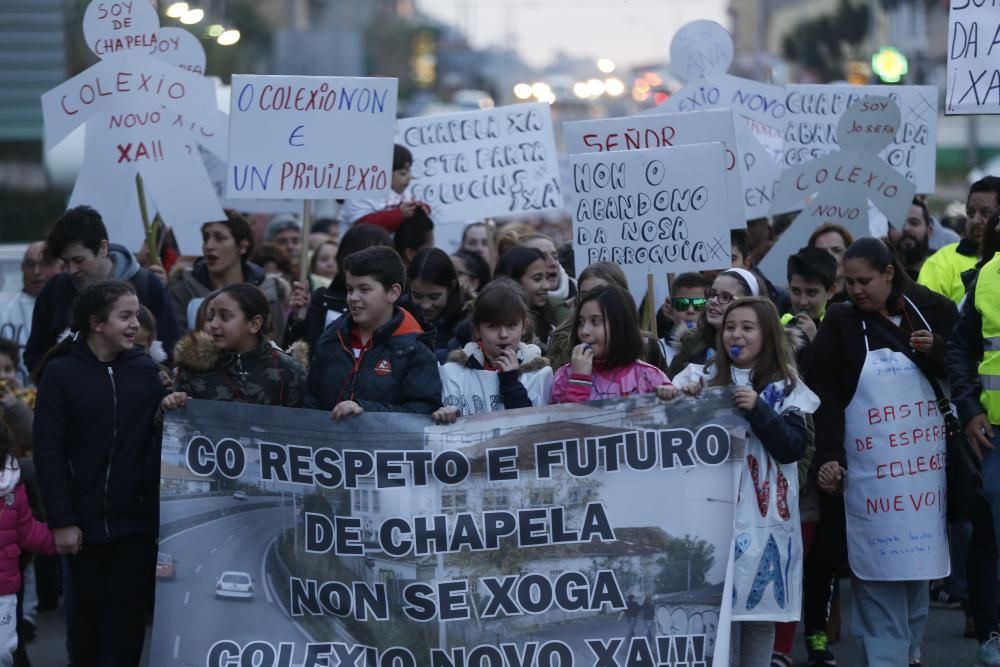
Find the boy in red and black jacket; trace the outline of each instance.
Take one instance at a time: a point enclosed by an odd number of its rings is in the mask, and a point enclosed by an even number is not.
[[[433,349],[433,332],[425,330],[409,312],[397,306],[405,278],[403,263],[394,249],[376,246],[351,254],[345,262],[348,314],[325,331],[317,343],[307,382],[306,407],[330,411],[335,421],[365,412],[406,412],[430,414],[440,406],[441,384]]]

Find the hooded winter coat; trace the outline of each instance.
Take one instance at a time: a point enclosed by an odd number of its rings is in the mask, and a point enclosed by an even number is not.
[[[463,416],[527,407],[547,405],[550,401],[553,374],[548,359],[542,356],[539,346],[519,343],[517,355],[520,368],[502,373],[487,367],[483,351],[478,343],[473,342],[466,345],[463,349],[450,352],[447,363],[439,368],[442,386],[442,405],[460,407]]]
[[[154,420],[160,403],[166,392],[159,379],[158,365],[139,347],[131,349],[110,362],[99,361],[82,337],[70,345],[69,351],[48,361],[39,383],[34,424],[34,461],[49,525],[54,528],[77,525],[83,532],[84,543],[109,543],[126,536],[156,534],[157,524],[160,448],[154,436]]]
[[[53,534],[44,523],[37,521],[32,515],[25,486],[20,480],[20,467],[16,460],[8,456],[0,473],[0,561],[0,595],[13,595],[19,593],[21,586],[21,578],[19,558],[22,551],[40,554],[54,554],[56,550]]]
[[[203,299],[214,291],[204,259],[198,259],[191,268],[172,274],[168,286],[176,319],[183,331],[193,329],[193,322],[189,322],[189,304],[194,299]],[[244,281],[261,289],[267,298],[270,310],[271,333],[269,337],[280,342],[283,338],[286,324],[285,305],[290,290],[284,281],[274,276],[268,276],[261,267],[251,262],[244,262],[242,266]]]
[[[198,331],[186,334],[176,345],[177,378],[174,390],[187,393],[191,398],[291,407],[300,407],[304,401],[307,370],[301,361],[277,348],[270,341],[264,341],[251,352],[244,354],[219,351],[208,334]]]
[[[433,342],[431,332],[423,328],[409,312],[395,306],[389,322],[376,330],[363,351],[355,358],[351,342],[351,332],[354,326],[353,318],[348,314],[326,329],[317,343],[308,374],[306,407],[328,411],[342,401],[353,400],[367,412],[405,412],[429,414],[440,406],[441,386],[437,365],[432,348]]]
[[[24,362],[28,369],[33,371],[39,364],[47,351],[56,344],[63,333],[68,328],[72,305],[78,291],[72,282],[68,273],[62,273],[54,276],[48,281],[36,300],[32,318],[31,333],[24,351]],[[117,244],[109,244],[109,257],[112,261],[113,267],[108,278],[128,282],[133,286],[141,304],[147,306],[156,319],[159,337],[169,354],[180,333],[166,288],[160,280],[139,265],[132,253],[124,247]]]

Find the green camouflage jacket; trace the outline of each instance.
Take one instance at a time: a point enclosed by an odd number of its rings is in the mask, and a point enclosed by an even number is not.
[[[293,407],[300,407],[303,401],[306,383],[306,368],[299,360],[275,347],[268,341],[264,341],[254,350],[244,355],[218,351],[210,336],[203,332],[189,332],[175,346],[174,355],[177,368],[175,391],[187,393],[191,398]]]

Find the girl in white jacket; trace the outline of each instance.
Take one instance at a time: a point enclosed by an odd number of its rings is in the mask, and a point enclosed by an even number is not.
[[[475,341],[451,353],[439,370],[442,384],[442,407],[432,415],[437,422],[452,424],[459,416],[546,405],[550,402],[553,374],[548,362],[538,346],[520,342],[528,323],[529,308],[522,287],[512,280],[501,278],[489,283],[480,293],[474,304],[471,319]]]

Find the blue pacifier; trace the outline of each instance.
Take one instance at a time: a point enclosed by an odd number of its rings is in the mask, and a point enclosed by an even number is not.
[[[731,357],[734,359],[738,358],[742,352],[743,346],[735,345],[731,347],[730,346],[729,350]]]

